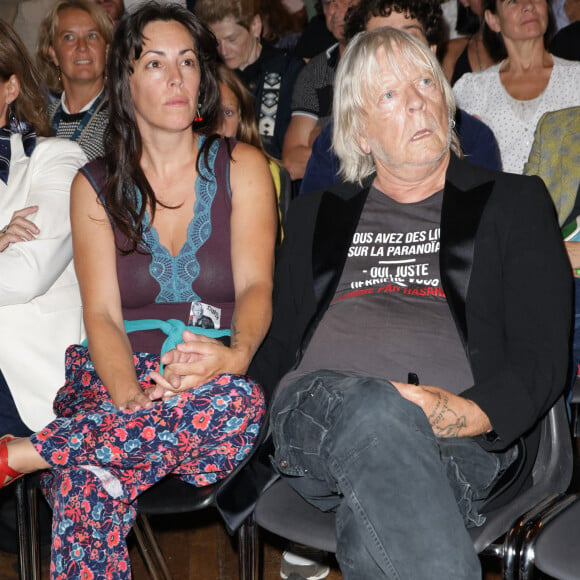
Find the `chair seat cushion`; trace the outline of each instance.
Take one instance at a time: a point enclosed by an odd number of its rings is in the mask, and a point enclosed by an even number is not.
[[[284,538],[318,549],[334,553],[336,548],[335,514],[323,512],[307,502],[283,480],[279,480],[260,497],[254,514],[258,525]]]
[[[203,509],[213,504],[216,492],[221,483],[200,487],[196,487],[185,482],[175,476],[170,475],[146,491],[138,497],[138,512],[147,515],[164,515],[180,513],[186,513]]]

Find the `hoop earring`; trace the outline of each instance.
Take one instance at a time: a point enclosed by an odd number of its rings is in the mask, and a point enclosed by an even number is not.
[[[196,122],[198,123],[203,121],[203,117],[201,114],[201,108],[202,106],[200,102],[198,102],[197,109],[197,113],[195,117],[194,118],[194,122]]]

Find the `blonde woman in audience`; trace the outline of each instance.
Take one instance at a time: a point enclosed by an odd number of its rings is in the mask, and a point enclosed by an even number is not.
[[[57,390],[64,382],[64,354],[67,346],[83,339],[81,299],[72,261],[72,247],[69,214],[70,185],[79,167],[87,161],[79,145],[65,140],[46,138],[49,133],[46,106],[39,83],[39,76],[24,46],[12,28],[0,19],[0,329],[0,433],[28,434],[53,418],[52,403]]]
[[[486,0],[484,7],[484,37],[492,56],[497,53],[502,59],[498,64],[478,73],[469,73],[462,76],[454,86],[458,106],[479,117],[493,130],[499,145],[504,171],[521,174],[531,149],[537,123],[544,113],[580,104],[580,63],[563,60],[550,54],[546,49],[549,25],[549,7],[546,0]]]
[[[49,106],[49,114],[53,135],[77,141],[90,160],[104,155],[103,137],[108,119],[107,95],[105,89],[105,69],[107,52],[112,38],[113,22],[103,8],[89,0],[58,0],[40,25],[37,58],[46,86],[61,97]]]

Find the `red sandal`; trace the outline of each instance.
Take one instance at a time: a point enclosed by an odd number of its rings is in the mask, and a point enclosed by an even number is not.
[[[24,475],[8,466],[8,456],[7,443],[16,438],[8,433],[7,435],[0,437],[0,489],[12,483]],[[13,478],[8,481],[5,481],[7,477]]]

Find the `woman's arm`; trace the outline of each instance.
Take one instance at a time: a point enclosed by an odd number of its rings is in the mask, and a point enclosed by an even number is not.
[[[252,148],[240,143],[234,151],[234,157],[231,167],[232,201],[232,235],[231,240],[232,264],[236,299],[231,331],[232,331],[230,348],[237,352],[240,367],[245,373],[254,354],[261,343],[270,325],[272,313],[272,287],[274,260],[274,250],[277,227],[275,196],[271,175],[264,157]]]
[[[0,237],[0,306],[23,304],[45,294],[62,274],[72,260],[72,251],[69,215],[69,200],[71,183],[79,167],[87,161],[84,153],[75,143],[53,139],[40,140],[30,159],[26,177],[14,186],[12,181],[4,195],[14,196],[14,210],[18,210],[11,217],[8,233]],[[12,187],[20,187],[28,186],[28,192],[14,191]],[[26,239],[25,229],[31,234],[30,239]],[[2,223],[0,227],[8,224]]]
[[[159,384],[178,391],[185,390],[199,385],[222,372],[245,374],[255,352],[265,336],[270,324],[274,249],[277,225],[276,219],[275,196],[270,172],[263,154],[252,147],[239,142],[234,149],[230,172],[232,195],[231,238],[231,253],[235,295],[235,306],[231,327],[231,346],[226,347],[218,341],[190,333],[184,333],[184,342],[179,344],[176,350],[166,353],[162,359],[166,366],[163,379],[160,375],[152,375]]]
[[[78,174],[73,183],[71,191],[71,217],[74,261],[81,292],[84,320],[87,333],[89,350],[94,366],[117,408],[132,411],[153,405],[151,401],[142,391],[137,381],[130,343],[124,328],[116,265],[116,249],[113,231],[103,206],[99,203],[94,189],[82,174]]]

